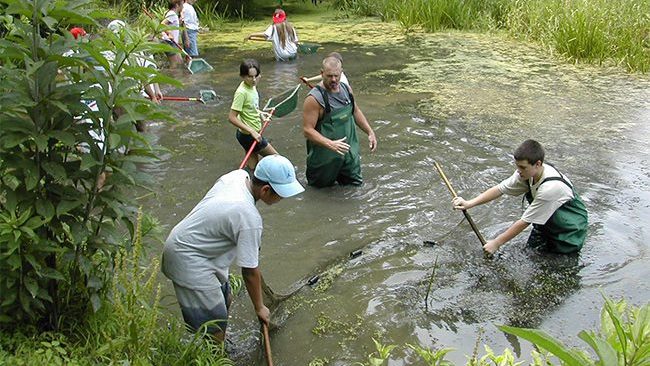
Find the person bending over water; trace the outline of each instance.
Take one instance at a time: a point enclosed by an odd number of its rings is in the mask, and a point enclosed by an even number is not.
[[[466,210],[493,200],[504,194],[516,196],[524,194],[529,204],[522,217],[510,226],[507,230],[485,244],[483,249],[491,254],[533,223],[533,228],[528,241],[528,245],[559,253],[569,253],[578,252],[582,247],[587,236],[588,216],[586,208],[569,179],[550,164],[544,163],[545,153],[541,143],[530,139],[523,142],[514,152],[514,158],[517,169],[512,176],[470,200],[466,200],[461,197],[455,197],[452,201],[454,209]]]

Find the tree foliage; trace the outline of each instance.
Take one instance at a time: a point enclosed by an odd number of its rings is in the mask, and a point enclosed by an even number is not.
[[[0,274],[0,324],[6,326],[28,323],[57,328],[65,319],[63,309],[75,316],[89,308],[98,309],[112,276],[113,258],[125,241],[123,237],[128,233],[133,234],[133,225],[137,211],[130,194],[134,187],[147,185],[149,178],[137,167],[156,158],[155,150],[144,135],[138,134],[133,127],[135,121],[164,117],[154,104],[140,96],[142,84],[170,81],[141,62],[147,52],[159,51],[160,46],[146,41],[143,33],[126,28],[119,34],[106,32],[92,42],[78,42],[66,31],[70,24],[98,26],[93,17],[92,4],[86,0],[55,1],[51,0],[1,0],[4,11],[0,50]]]

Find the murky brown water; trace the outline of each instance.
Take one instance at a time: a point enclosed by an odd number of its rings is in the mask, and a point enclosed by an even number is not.
[[[261,60],[263,77],[259,87],[263,101],[297,84],[298,76],[316,74],[322,56],[339,50],[358,102],[378,134],[379,150],[371,155],[362,133],[364,186],[356,188],[309,189],[297,199],[287,199],[274,206],[258,205],[265,223],[261,264],[265,279],[277,293],[294,289],[315,273],[321,276],[320,288],[305,287],[278,309],[276,320],[281,326],[271,334],[275,365],[306,365],[318,359],[340,366],[363,361],[374,350],[373,337],[384,344],[397,344],[389,365],[417,364],[414,354],[403,346],[407,343],[456,349],[447,358],[464,365],[483,329],[481,341],[499,352],[510,346],[527,358],[531,345],[507,338],[493,326],[500,324],[541,327],[569,344],[581,345],[576,333],[596,326],[602,302],[600,290],[614,298],[623,297],[636,304],[648,302],[650,267],[648,220],[650,216],[650,148],[650,79],[558,63],[531,48],[488,36],[455,33],[410,36],[402,45],[388,47],[327,44],[317,53],[287,64],[274,63],[270,49],[264,51],[209,49],[203,56],[216,68],[211,74],[182,75],[186,87],[182,95],[195,96],[202,89],[214,89],[222,99],[209,105],[182,103],[170,105],[179,122],[173,125],[154,124],[150,130],[169,151],[160,164],[151,168],[160,184],[149,207],[169,229],[197,203],[217,177],[237,167],[244,156],[226,116],[238,81],[238,63],[246,56]],[[477,194],[514,172],[510,152],[526,138],[536,138],[547,148],[547,160],[568,174],[582,196],[590,213],[590,235],[579,257],[541,255],[525,248],[527,233],[515,239],[493,260],[484,259],[479,243],[460,213],[451,210],[450,195],[432,164],[438,160],[457,191],[466,198]],[[304,183],[305,158],[300,107],[291,115],[273,121],[266,134],[278,151],[293,161]],[[250,302],[243,293],[234,308],[230,331],[242,364],[262,363],[258,353],[248,351],[259,347],[259,334]],[[500,233],[521,215],[521,199],[504,198],[470,211],[486,238]],[[425,298],[434,261],[437,267],[427,305]],[[172,294],[165,301],[178,314]],[[424,247],[423,240],[436,240],[440,245]],[[360,249],[363,255],[350,260],[349,253]]]

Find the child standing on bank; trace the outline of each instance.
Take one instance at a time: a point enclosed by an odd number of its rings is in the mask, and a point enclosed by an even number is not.
[[[198,42],[199,22],[197,14],[193,6],[196,0],[185,0],[181,13],[181,21],[186,30],[183,33],[183,42],[185,51],[192,57],[196,57],[199,55],[198,48]]]
[[[240,75],[242,81],[235,92],[228,119],[237,128],[236,137],[246,154],[253,142],[258,141],[248,161],[248,167],[253,170],[262,156],[273,155],[278,153],[269,142],[259,133],[262,127],[262,122],[259,115],[259,95],[256,88],[261,72],[258,61],[251,59],[246,59],[240,65]]]

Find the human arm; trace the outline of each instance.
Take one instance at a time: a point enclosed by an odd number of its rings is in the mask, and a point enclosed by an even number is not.
[[[356,125],[368,135],[369,143],[369,147],[372,153],[376,150],[377,146],[377,142],[376,137],[374,132],[360,108],[355,104],[354,117]]]
[[[497,251],[499,247],[503,245],[519,234],[524,230],[531,224],[520,219],[514,223],[504,232],[499,235],[495,238],[491,240],[487,241],[483,248],[488,253],[492,254]]]
[[[228,117],[229,122],[242,131],[250,134],[253,138],[259,142],[261,141],[261,135],[251,127],[242,122],[238,117],[240,112],[231,108]]]
[[[319,118],[321,107],[313,96],[308,96],[305,100],[303,107],[303,135],[311,142],[324,147],[341,155],[345,155],[349,151],[350,145],[345,142],[346,137],[336,140],[332,140],[324,136],[315,129]]]
[[[154,93],[159,100],[162,100],[163,98],[163,94],[160,88],[158,83],[155,83],[151,84],[153,87]]]
[[[452,199],[452,202],[454,209],[461,210],[466,210],[493,200],[501,196],[502,192],[499,190],[498,186],[493,186],[476,197],[470,200],[466,200],[459,196]]]
[[[148,98],[153,102],[157,104],[159,104],[162,99],[162,94],[157,94],[161,91],[158,88],[158,93],[156,91],[157,83],[152,83],[154,84],[148,84],[143,87],[144,91]]]
[[[252,302],[256,313],[259,320],[263,322],[268,326],[270,321],[270,312],[263,302],[261,282],[262,284],[260,268],[246,268],[242,267],[241,271],[247,291]]]
[[[171,31],[172,30],[163,30],[161,34],[163,40],[173,40],[173,35]],[[161,22],[162,25],[167,26],[171,26],[171,20],[166,16]]]
[[[256,33],[252,33],[245,38],[244,40],[251,40],[264,41],[268,41],[270,40],[266,35],[264,32],[260,32]]]

